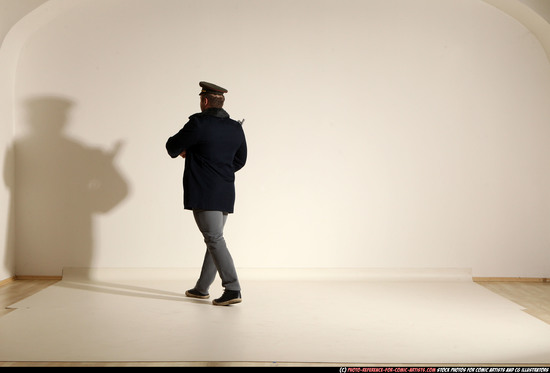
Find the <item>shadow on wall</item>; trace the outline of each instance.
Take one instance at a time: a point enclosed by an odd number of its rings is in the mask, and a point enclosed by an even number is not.
[[[5,176],[5,181],[11,192],[11,207],[16,214],[9,214],[17,223],[11,222],[15,239],[8,234],[8,239],[15,244],[16,275],[60,275],[64,266],[91,267],[94,248],[94,238],[93,215],[109,212],[127,196],[129,189],[128,184],[115,165],[116,157],[123,143],[119,141],[108,151],[86,145],[65,135],[65,131],[74,102],[61,97],[36,97],[25,102],[29,133],[16,141],[6,155],[6,162],[15,161],[15,181]]]

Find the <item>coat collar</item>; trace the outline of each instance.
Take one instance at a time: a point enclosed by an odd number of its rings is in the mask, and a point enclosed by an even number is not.
[[[222,108],[209,108],[202,112],[203,115],[209,115],[214,116],[220,118],[229,118],[229,114]]]

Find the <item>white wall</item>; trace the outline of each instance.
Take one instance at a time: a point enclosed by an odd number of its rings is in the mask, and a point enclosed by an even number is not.
[[[0,258],[2,258],[0,268],[0,281],[14,276],[15,270],[14,221],[14,217],[10,190],[14,182],[14,162],[12,158],[6,157],[14,139],[13,96],[14,77],[17,65],[18,52],[21,46],[21,34],[13,33],[8,37],[10,30],[26,15],[34,9],[43,4],[47,0],[24,0],[20,1],[8,0],[0,0],[0,88],[0,126],[0,164],[2,168],[2,183],[0,183]]]
[[[16,134],[15,149],[17,274],[59,275],[63,266],[122,267],[199,267],[203,254],[203,243],[189,212],[182,209],[181,160],[171,160],[164,151],[164,141],[184,124],[188,115],[198,111],[198,82],[205,79],[229,88],[225,107],[235,119],[244,118],[249,147],[249,163],[238,175],[236,213],[229,219],[225,234],[238,267],[472,268],[474,276],[550,276],[550,174],[549,170],[550,64],[539,41],[525,26],[487,3],[477,0],[393,0],[297,1],[217,0],[207,3],[177,0],[52,0],[48,2],[50,20],[28,37],[18,60],[14,94]]]

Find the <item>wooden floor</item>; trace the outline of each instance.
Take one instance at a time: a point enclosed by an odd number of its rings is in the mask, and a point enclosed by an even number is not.
[[[549,324],[550,324],[550,283],[546,282],[507,282],[477,281],[477,283],[493,292],[514,302],[525,308],[525,312]]]
[[[14,310],[5,309],[9,306],[36,293],[57,282],[59,280],[14,280],[4,285],[0,286],[0,317],[1,317]]]
[[[477,280],[476,283],[505,298],[522,306],[528,314],[550,324],[550,283],[546,282],[491,281],[487,281]],[[16,280],[0,286],[0,318],[13,311],[6,308],[6,307],[34,294],[57,282],[57,280],[31,280]],[[224,364],[204,362],[186,363],[141,363],[137,362],[127,363],[76,363],[50,362],[34,363],[12,362],[0,362],[0,367],[17,366],[134,366],[231,366],[231,363]],[[260,365],[251,363],[251,367]],[[239,366],[243,366],[242,362]]]

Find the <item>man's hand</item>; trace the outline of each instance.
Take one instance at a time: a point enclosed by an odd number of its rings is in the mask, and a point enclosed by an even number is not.
[[[187,157],[186,156],[186,151],[184,150],[181,154],[180,152],[180,156],[183,158]]]

